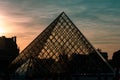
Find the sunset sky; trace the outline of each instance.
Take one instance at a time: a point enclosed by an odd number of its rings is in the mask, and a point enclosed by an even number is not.
[[[95,48],[99,48],[109,53],[109,58],[111,58],[113,52],[114,52],[120,49],[120,0],[0,0],[0,36],[4,36],[8,37],[17,36],[17,43],[20,48],[21,51],[39,34],[56,18],[59,14],[63,11],[68,15],[73,22],[87,38],[92,44]]]

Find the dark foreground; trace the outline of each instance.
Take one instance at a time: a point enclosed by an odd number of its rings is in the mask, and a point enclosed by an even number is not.
[[[118,77],[116,77],[113,75],[100,75],[102,74],[96,75],[88,75],[84,74],[82,75],[75,75],[69,76],[71,75],[67,76],[55,76],[41,77],[43,78],[39,77],[35,77],[29,76],[30,77],[24,76],[12,76],[8,78],[9,77],[0,78],[0,80],[120,80],[118,75]]]

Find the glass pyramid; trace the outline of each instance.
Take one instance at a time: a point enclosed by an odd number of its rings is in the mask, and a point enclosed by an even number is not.
[[[17,74],[26,74],[32,73],[32,75],[45,76],[51,75],[54,74],[62,74],[67,73],[72,74],[91,73],[98,73],[109,72],[113,72],[112,68],[111,67],[108,63],[101,55],[91,44],[86,38],[80,31],[73,23],[69,18],[63,11],[47,28],[30,43],[10,65],[9,67],[12,72],[14,71]]]

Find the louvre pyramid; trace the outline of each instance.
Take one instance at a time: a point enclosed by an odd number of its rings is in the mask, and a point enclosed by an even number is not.
[[[10,70],[12,71],[16,71],[14,72],[20,74],[24,73],[27,74],[32,73],[35,75],[42,75],[55,74],[64,73],[68,72],[73,74],[86,73],[90,72],[91,73],[97,70],[98,70],[98,72],[102,72],[105,70],[112,72],[112,68],[111,67],[108,63],[101,55],[98,51],[95,50],[95,49],[82,33],[80,31],[73,23],[69,18],[63,11],[47,28],[30,43],[19,55],[10,65]],[[74,68],[73,70],[73,66],[75,66]],[[98,69],[99,67],[99,70]]]

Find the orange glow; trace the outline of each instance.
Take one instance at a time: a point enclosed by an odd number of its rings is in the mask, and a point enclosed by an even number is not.
[[[1,20],[0,21],[0,36],[3,36],[3,32],[4,34],[6,32],[4,28],[4,26]]]
[[[7,33],[9,33],[13,30],[10,29],[12,29],[11,25],[10,27],[7,21],[6,21],[5,17],[0,15],[0,36],[2,36]]]
[[[6,31],[5,27],[5,23],[2,17],[0,15],[0,34],[7,32]]]
[[[0,33],[4,33],[5,31],[1,26],[0,29]]]

